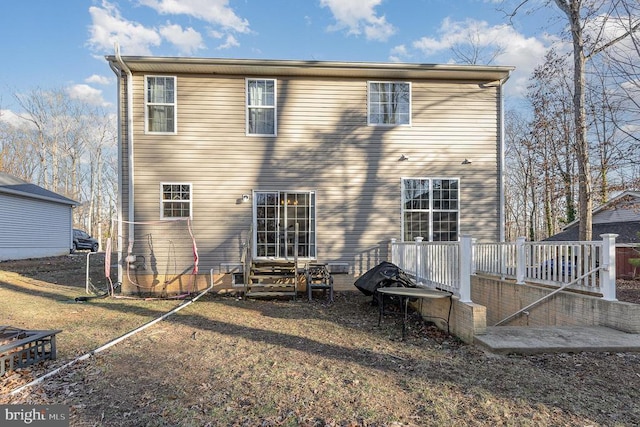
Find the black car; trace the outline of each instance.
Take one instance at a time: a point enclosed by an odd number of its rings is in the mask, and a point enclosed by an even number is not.
[[[73,231],[73,243],[72,252],[81,249],[88,249],[93,252],[97,252],[99,248],[99,241],[91,236],[83,230],[75,229]]]

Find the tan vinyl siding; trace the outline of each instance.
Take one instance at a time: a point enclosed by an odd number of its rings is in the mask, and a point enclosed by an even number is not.
[[[412,80],[412,126],[386,127],[367,126],[367,87],[369,79],[290,77],[277,79],[277,137],[245,135],[245,76],[177,75],[177,133],[173,135],[144,134],[144,74],[134,76],[134,113],[136,221],[160,221],[160,182],[183,182],[193,184],[193,230],[198,243],[201,270],[218,269],[221,263],[239,262],[242,244],[252,222],[252,203],[240,203],[241,195],[257,190],[316,191],[318,256],[319,261],[347,261],[358,271],[370,268],[387,257],[383,242],[401,237],[401,177],[448,177],[460,179],[460,234],[471,234],[479,240],[498,240],[499,187],[498,178],[499,89],[494,87],[481,88],[477,82],[431,81]],[[190,240],[184,223],[158,233],[156,225],[136,225],[136,252],[145,255],[148,269],[175,274],[187,270],[192,260]],[[165,261],[174,255],[181,257],[179,262]],[[473,161],[472,165],[461,165],[465,157]],[[403,153],[409,161],[397,161]]]

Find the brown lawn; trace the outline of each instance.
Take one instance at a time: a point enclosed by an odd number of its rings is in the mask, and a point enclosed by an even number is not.
[[[58,336],[58,359],[7,374],[0,379],[0,403],[63,404],[70,407],[72,426],[439,426],[443,425],[554,426],[631,426],[640,423],[640,353],[591,353],[521,356],[499,356],[487,354],[441,332],[415,316],[410,319],[407,340],[400,340],[399,316],[386,316],[381,327],[377,327],[377,310],[363,294],[339,292],[333,305],[320,300],[243,300],[228,296],[207,295],[170,317],[14,396],[8,392],[176,308],[181,302],[106,298],[79,303],[73,299],[84,294],[84,254],[57,258],[0,263],[0,324],[29,329],[63,329]],[[619,298],[638,303],[639,281],[619,283]]]

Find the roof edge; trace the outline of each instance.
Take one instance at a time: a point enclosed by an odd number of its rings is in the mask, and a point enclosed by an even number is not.
[[[609,205],[626,196],[631,196],[635,197],[640,198],[640,191],[626,190],[616,196],[610,199],[606,202],[593,209],[592,210],[592,215],[597,213],[605,209]],[[574,225],[580,222],[580,218],[578,218],[573,221],[565,225],[561,230],[565,230]]]
[[[415,72],[428,74],[439,73],[459,73],[476,74],[481,79],[483,74],[489,75],[502,74],[502,79],[507,79],[515,67],[509,66],[471,65],[386,62],[358,62],[336,61],[300,60],[250,59],[180,57],[132,56],[122,56],[123,60],[132,71],[141,71],[150,66],[165,65],[175,67],[183,67],[192,71],[201,67],[204,73],[207,68],[218,67],[228,70],[237,69],[240,74],[242,69],[253,68],[257,69],[267,67],[275,69],[286,69],[291,73],[295,70],[319,70],[349,73],[354,73],[374,70],[380,72]],[[117,64],[117,59],[115,55],[109,55],[104,58],[112,64]]]
[[[53,202],[61,204],[74,206],[74,207],[79,205],[79,202],[59,195],[57,198],[53,197],[49,197],[28,192],[12,189],[4,187],[0,187],[0,193],[15,195],[32,199],[36,199]]]

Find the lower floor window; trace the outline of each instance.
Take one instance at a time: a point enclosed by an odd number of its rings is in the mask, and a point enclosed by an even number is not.
[[[161,219],[182,218],[191,218],[192,196],[192,185],[188,183],[161,183]]]
[[[457,241],[459,225],[459,180],[454,178],[404,178],[402,182],[402,233],[404,241],[413,241],[417,237],[421,237],[426,241]]]

